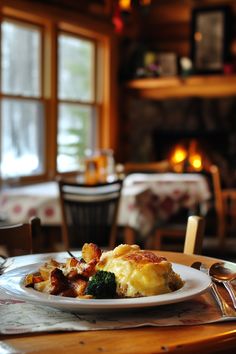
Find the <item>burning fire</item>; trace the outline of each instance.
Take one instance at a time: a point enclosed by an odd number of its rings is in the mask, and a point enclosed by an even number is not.
[[[190,165],[192,166],[194,170],[198,171],[202,170],[202,159],[201,155],[196,153],[197,154],[190,155],[188,160]]]
[[[179,146],[177,146],[174,151],[172,156],[171,157],[171,161],[173,164],[177,164],[183,162],[187,157],[187,152],[183,147]]]
[[[170,161],[173,168],[176,172],[183,172],[184,170],[191,171],[201,171],[203,168],[203,161],[202,156],[198,150],[197,147],[197,142],[194,140],[190,142],[189,147],[188,149],[183,146],[179,145],[175,146],[174,150],[171,155],[170,157]]]

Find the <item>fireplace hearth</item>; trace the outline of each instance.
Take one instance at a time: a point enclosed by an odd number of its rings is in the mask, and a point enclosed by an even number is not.
[[[194,132],[182,131],[154,131],[153,136],[153,140],[154,152],[156,160],[168,159],[175,146],[179,145],[184,147],[188,151],[195,145],[194,149],[200,153],[207,163],[217,163],[217,160],[222,159],[222,158],[227,159],[229,154],[228,150],[229,140],[229,133],[225,132],[214,131],[210,132],[202,132],[198,131]]]
[[[209,170],[209,166],[212,164],[217,164],[223,170],[223,183],[228,186],[231,182],[227,174],[228,167],[230,159],[229,144],[229,133],[217,131],[206,132],[194,131],[196,132],[182,131],[154,131],[153,136],[153,144],[155,160],[163,160],[168,159],[169,161],[173,160],[174,156],[180,147],[183,151],[183,162],[176,165],[176,172],[180,172],[184,171],[191,172],[199,172],[203,170]],[[196,159],[200,160],[198,161],[194,160],[194,154]],[[194,167],[194,161],[196,162]]]

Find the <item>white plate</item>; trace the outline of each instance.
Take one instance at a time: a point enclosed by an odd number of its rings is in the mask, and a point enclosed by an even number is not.
[[[60,296],[50,295],[39,292],[31,288],[26,288],[23,283],[25,275],[37,271],[42,262],[17,268],[6,273],[0,277],[0,285],[8,295],[35,304],[57,308],[65,311],[78,312],[95,312],[104,311],[125,310],[150,307],[174,303],[180,302],[192,298],[192,297],[205,291],[210,286],[211,280],[207,275],[197,270],[190,267],[174,263],[172,264],[174,271],[178,273],[185,282],[184,286],[180,289],[174,292],[160,295],[136,298],[114,299],[82,299],[68,298]]]

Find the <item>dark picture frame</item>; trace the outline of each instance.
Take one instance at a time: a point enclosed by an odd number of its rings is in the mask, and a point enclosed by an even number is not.
[[[222,73],[224,69],[224,64],[227,62],[229,54],[230,20],[230,8],[226,6],[220,6],[216,7],[211,7],[197,8],[193,9],[192,14],[191,48],[191,56],[193,64],[193,68],[196,73],[208,74],[213,73]]]

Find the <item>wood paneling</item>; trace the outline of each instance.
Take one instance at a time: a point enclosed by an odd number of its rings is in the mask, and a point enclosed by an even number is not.
[[[190,56],[191,38],[191,25],[192,9],[196,7],[229,5],[231,8],[233,18],[236,17],[236,0],[181,0],[183,1],[177,0],[153,0],[151,8],[147,15],[140,15],[140,40],[145,42],[150,49],[166,51],[175,53],[179,56]],[[234,25],[234,21],[232,21],[232,41],[235,36],[236,30]]]
[[[159,5],[159,4],[154,2],[154,3],[148,17],[148,21],[150,24],[157,23],[161,24],[165,23],[182,22],[187,22],[190,20],[191,10],[191,6],[188,4],[183,3],[182,1],[179,1],[173,4],[169,4],[167,3]]]
[[[155,39],[159,41],[189,40],[191,32],[191,27],[189,23],[187,22],[178,22],[176,21],[171,23],[153,24],[149,24],[142,36],[148,40],[152,40]]]

